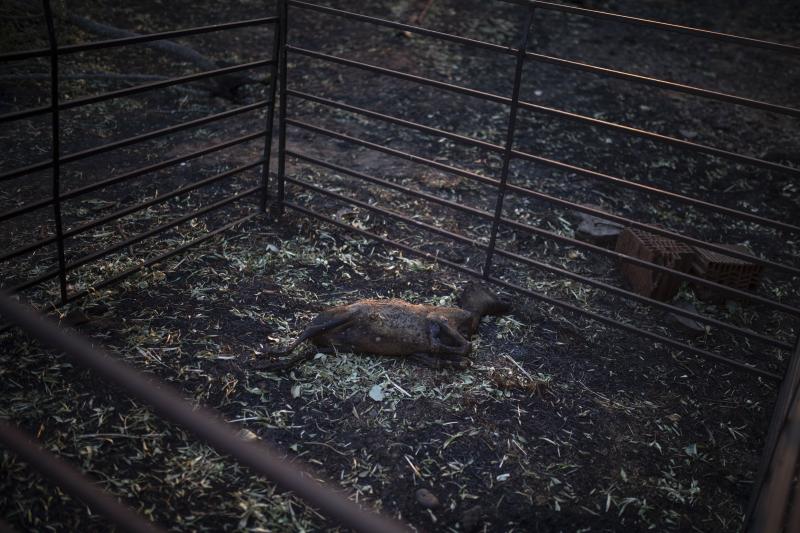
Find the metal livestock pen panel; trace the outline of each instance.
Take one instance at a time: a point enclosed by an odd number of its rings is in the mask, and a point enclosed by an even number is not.
[[[779,380],[778,374],[609,317],[500,279],[493,272],[497,256],[572,280],[665,311],[712,326],[789,354],[796,339],[778,339],[760,332],[661,301],[497,247],[498,229],[503,226],[607,257],[703,287],[731,297],[758,304],[794,320],[800,316],[800,308],[770,295],[760,294],[606,248],[504,216],[504,197],[513,193],[635,229],[790,276],[800,275],[799,267],[679,233],[662,226],[625,217],[509,182],[509,165],[512,160],[522,160],[565,171],[641,193],[667,199],[698,210],[706,210],[789,234],[800,232],[795,222],[768,218],[751,211],[720,205],[687,195],[526,152],[514,146],[519,110],[547,114],[677,147],[800,177],[800,169],[739,153],[528,102],[520,98],[520,81],[526,61],[546,62],[730,103],[799,118],[800,110],[732,95],[538,54],[528,50],[530,27],[536,10],[555,10],[577,15],[606,18],[622,23],[633,23],[797,55],[800,48],[556,4],[533,1],[515,2],[525,14],[517,46],[504,46],[297,0],[289,0],[282,9],[303,10],[373,24],[512,56],[515,60],[512,94],[507,97],[314,50],[284,42],[281,53],[293,57],[303,57],[410,82],[507,106],[509,113],[504,144],[496,144],[292,88],[285,57],[282,62],[277,195],[274,201],[278,213],[285,206],[341,226],[342,222],[301,205],[285,192],[287,183],[391,218],[482,251],[486,255],[481,270],[468,267],[394,241],[398,248],[432,258],[444,264],[544,302],[652,340],[762,377]],[[287,126],[423,165],[486,185],[496,190],[493,210],[478,209],[355,170],[286,146]],[[491,177],[291,117],[287,112],[288,100],[306,101],[461,143],[501,155],[502,162],[498,177]],[[342,195],[286,174],[287,157],[446,207],[492,224],[486,243],[379,206]],[[286,15],[289,33],[293,32],[291,11]],[[348,228],[365,234],[363,229],[344,224]],[[365,232],[385,243],[385,237]]]
[[[37,172],[51,170],[51,195],[40,200],[29,201],[0,213],[0,224],[26,224],[20,217],[51,207],[53,235],[0,252],[0,265],[17,258],[32,258],[47,247],[55,244],[57,266],[23,281],[2,284],[4,290],[13,293],[36,287],[52,279],[58,279],[60,305],[75,300],[98,288],[111,284],[256,216],[258,210],[164,253],[139,261],[134,266],[81,290],[69,291],[68,276],[70,272],[132,245],[225,207],[260,194],[262,212],[266,203],[266,187],[270,153],[276,84],[278,30],[274,31],[272,57],[152,82],[93,95],[64,99],[59,70],[61,58],[77,54],[131,46],[176,38],[248,27],[278,27],[279,19],[274,16],[78,44],[60,45],[57,40],[54,15],[50,1],[44,0],[43,18],[46,25],[49,47],[0,54],[0,64],[36,58],[48,58],[50,66],[50,104],[0,115],[0,125],[49,115],[52,140],[50,157],[40,162],[1,171],[0,182],[12,184]],[[266,67],[270,75],[264,98],[257,102],[80,150],[64,153],[61,147],[62,128],[61,112],[201,80],[218,79],[228,75]],[[263,156],[256,160],[160,194],[147,200],[65,229],[62,208],[65,202],[74,201],[87,194],[145,178],[159,171],[173,169],[191,160],[258,140],[264,141]],[[234,138],[227,139],[169,159],[123,172],[80,186],[71,186],[62,179],[63,166],[148,141],[170,136],[266,108],[266,121],[262,129]],[[64,242],[99,227],[240,174],[251,169],[260,169],[262,177],[259,183],[239,193],[214,202],[172,220],[70,261],[66,258]]]
[[[87,339],[65,333],[60,327],[10,299],[7,294],[35,287],[51,279],[59,279],[60,305],[78,299],[95,289],[115,283],[132,274],[189,248],[258,215],[265,209],[276,83],[278,44],[283,25],[276,16],[65,46],[57,45],[53,13],[49,0],[43,0],[43,13],[50,47],[0,54],[0,62],[39,58],[50,58],[50,105],[0,114],[0,123],[24,120],[41,115],[51,115],[52,148],[51,159],[0,173],[0,182],[10,182],[40,170],[52,169],[52,196],[16,207],[0,214],[0,224],[44,208],[53,207],[55,235],[3,253],[0,263],[38,251],[55,243],[59,266],[22,283],[0,288],[0,316],[6,325],[3,330],[15,328],[48,346],[56,349],[149,406],[174,423],[189,430],[206,443],[287,490],[293,491],[331,518],[357,531],[407,531],[402,525],[365,511],[334,490],[324,486],[302,466],[285,461],[276,451],[262,442],[246,442],[216,411],[200,408],[185,400],[167,384],[146,376],[94,347]],[[274,38],[271,58],[145,84],[92,96],[63,101],[60,96],[59,58],[64,55],[244,27],[274,25]],[[60,111],[193,81],[251,69],[269,66],[270,76],[266,98],[258,102],[65,155],[60,149],[61,125],[59,119]],[[60,206],[63,202],[114,184],[123,183],[232,146],[259,140],[264,141],[263,158],[181,187],[64,231]],[[62,191],[59,174],[63,165],[117,149],[265,108],[267,112],[265,128],[243,136],[207,146],[184,155],[118,174],[100,181]],[[240,193],[212,203],[159,226],[70,262],[65,261],[64,241],[71,237],[251,168],[261,169],[260,183]],[[260,208],[188,242],[142,261],[81,291],[68,291],[67,275],[70,271],[140,241],[255,194],[260,194]],[[151,522],[97,487],[96,483],[68,463],[40,447],[35,440],[8,423],[0,421],[0,443],[92,510],[106,516],[119,530],[135,532],[163,531],[162,527]],[[0,530],[12,529],[0,519]]]
[[[486,280],[548,304],[766,379],[781,380],[779,374],[617,319],[506,280],[497,272],[500,257],[716,327],[786,354],[795,352],[784,377],[764,455],[764,466],[755,486],[751,517],[753,530],[778,530],[787,506],[791,479],[774,475],[776,466],[793,468],[796,460],[800,356],[794,339],[779,339],[754,330],[666,303],[499,247],[500,227],[507,227],[667,275],[769,308],[796,319],[800,310],[773,297],[730,286],[624,254],[504,216],[506,195],[516,194],[591,215],[793,276],[800,272],[796,266],[756,256],[512,183],[510,168],[513,160],[525,160],[731,217],[791,234],[800,231],[794,224],[633,181],[516,149],[517,115],[520,110],[546,114],[749,165],[797,176],[800,170],[779,163],[525,101],[520,95],[525,61],[537,61],[793,117],[800,117],[800,110],[733,95],[550,56],[529,51],[530,29],[537,9],[610,20],[797,55],[799,48],[795,47],[546,2],[517,0],[524,17],[518,45],[509,47],[295,0],[279,2],[280,24],[272,59],[190,75],[61,103],[59,93],[59,55],[248,25],[276,23],[275,17],[64,47],[57,46],[50,3],[44,2],[50,48],[1,55],[0,60],[12,61],[36,57],[51,58],[51,105],[0,115],[0,123],[51,113],[53,137],[52,159],[3,173],[0,179],[8,181],[38,170],[52,169],[53,196],[0,214],[0,223],[45,207],[53,207],[55,235],[5,253],[0,259],[6,261],[55,243],[59,267],[9,289],[17,292],[57,277],[62,303],[78,298],[90,289],[70,295],[66,276],[70,270],[259,191],[262,210],[271,199],[278,215],[285,206]],[[352,19],[477,48],[511,57],[515,61],[511,96],[490,93],[288,44],[290,25],[289,7]],[[59,111],[69,108],[258,66],[272,67],[271,97],[257,103],[78,152],[61,155]],[[503,143],[492,143],[287,87],[288,53],[368,71],[507,106],[509,114]],[[102,373],[162,412],[269,477],[276,479],[350,526],[365,530],[388,530],[393,526],[360,514],[274,462],[265,448],[240,442],[233,433],[210,421],[163,390],[159,391],[135,373],[114,363],[80,340],[61,334],[4,298],[0,300],[3,317]],[[61,202],[102,186],[126,181],[207,153],[264,136],[264,158],[66,231],[61,220]],[[268,108],[268,124],[264,130],[64,193],[60,189],[60,168],[65,164],[107,151],[264,107]],[[486,184],[494,190],[493,209],[479,209],[386,180],[286,147],[287,125],[332,138]],[[501,162],[498,178],[485,175],[288,117],[289,97],[376,119],[499,154]],[[262,184],[73,262],[65,260],[64,239],[240,171],[262,167]],[[321,185],[286,175],[286,156],[464,213],[489,225],[488,238],[481,240],[333,191]],[[286,192],[286,183],[453,240],[483,253],[482,269],[469,267],[321,213],[315,204],[302,204]],[[27,449],[27,441],[9,429],[2,436],[5,444],[18,451],[76,492],[136,530],[147,528],[84,484],[43,454]],[[281,102],[279,125],[279,154],[276,198],[268,198],[267,175],[276,65],[280,64]],[[114,282],[251,217],[254,213],[221,227],[200,238],[159,255],[101,282],[97,287]],[[789,524],[797,520],[797,505],[790,507]]]
[[[798,57],[800,47],[536,0],[509,0],[524,15],[515,45],[507,46],[299,0],[281,2],[281,16],[288,24],[281,44],[278,176],[272,208],[278,216],[287,208],[418,256],[426,258],[555,307],[768,380],[783,381],[748,510],[749,528],[754,531],[781,531],[789,508],[788,524],[798,521],[800,506],[790,505],[792,472],[796,469],[799,366],[798,337],[781,338],[663,301],[499,247],[498,236],[501,226],[658,273],[781,313],[790,332],[800,314],[800,308],[769,293],[739,287],[629,255],[515,219],[504,213],[504,200],[508,194],[520,195],[690,246],[706,257],[723,257],[760,267],[790,279],[794,290],[800,269],[793,261],[779,261],[668,229],[664,226],[613,213],[511,182],[509,169],[512,161],[521,160],[581,176],[644,196],[667,199],[689,210],[706,211],[773,230],[778,239],[800,234],[796,219],[762,216],[758,207],[747,209],[726,206],[685,193],[594,170],[573,162],[544,157],[517,147],[518,112],[537,113],[675,148],[686,154],[696,153],[794,178],[800,177],[800,168],[731,150],[527,101],[520,95],[522,74],[527,63],[545,64],[797,119],[800,109],[737,95],[544,54],[530,49],[531,28],[537,12],[553,12],[676,33]],[[514,58],[513,89],[506,95],[480,90],[372,63],[293,44],[290,35],[307,37],[293,20],[300,13],[373,25]],[[509,108],[503,144],[443,129],[297,88],[288,68],[291,60],[301,58],[441,90],[443,100],[448,92],[498,104]],[[700,347],[642,327],[634,321],[624,321],[504,279],[495,272],[498,257],[560,277],[722,330],[745,339],[751,356],[776,348],[779,361],[789,361],[784,374],[759,368],[757,359],[742,360],[741,353],[722,354],[712,346]],[[493,209],[480,209],[356,169],[311,153],[316,145],[309,134],[376,152],[487,185],[494,190]],[[500,155],[502,162],[494,177],[475,172],[439,158],[427,157],[292,116],[289,102],[311,103],[349,116],[336,124],[353,124],[352,119],[370,119]],[[406,237],[395,238],[323,212],[327,203],[353,207],[403,225],[404,231],[420,230],[483,253],[482,268],[475,268],[401,241]],[[376,186],[452,210],[470,219],[490,224],[489,234],[478,239],[367,199],[356,198],[360,190],[373,190]],[[315,183],[309,168],[320,169],[335,177],[344,176],[353,179],[337,193],[328,181]],[[293,146],[287,146],[287,127],[306,135]],[[287,170],[287,157],[299,163],[293,176]]]

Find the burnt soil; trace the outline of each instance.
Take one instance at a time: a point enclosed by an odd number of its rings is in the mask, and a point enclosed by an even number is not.
[[[56,311],[46,304],[58,294],[53,280],[22,295],[129,363],[174,385],[189,400],[218,409],[224,418],[306,465],[363,504],[425,531],[740,530],[775,395],[775,381],[704,360],[515,294],[512,314],[483,321],[469,370],[436,371],[399,360],[344,353],[323,355],[285,375],[258,370],[273,350],[290,342],[319,310],[361,298],[398,297],[417,303],[450,305],[469,278],[443,265],[417,258],[290,210],[277,221],[260,216],[182,254]],[[175,530],[286,531],[336,529],[312,508],[208,448],[109,385],[13,330],[0,334],[1,416],[24,429],[143,514]],[[554,13],[538,13],[532,34],[535,51],[797,107],[800,64],[796,58]],[[797,179],[533,113],[521,113],[517,148],[788,222],[798,219]],[[796,120],[534,63],[523,74],[522,99],[794,165],[800,161]],[[289,38],[296,45],[503,95],[512,91],[513,58],[297,10]],[[291,55],[290,87],[503,145],[508,118],[506,107]],[[513,162],[509,182],[716,242],[743,244],[762,256],[799,266],[797,236],[688,208],[545,166]],[[62,145],[71,152],[257,101],[265,95],[263,82],[245,86],[232,99],[220,97],[210,85],[199,83],[63,113]],[[698,338],[672,326],[663,312],[557,276],[497,258],[495,276],[772,372],[782,371],[787,354],[711,328]],[[497,197],[489,186],[290,127],[289,148],[491,213]],[[110,526],[4,450],[0,483],[0,509],[5,520],[20,530],[106,531]],[[763,10],[743,3],[697,2],[679,9],[674,3],[611,1],[585,6],[792,44],[800,12],[780,1]],[[291,117],[489,176],[499,176],[500,155],[292,99]],[[64,203],[67,228],[262,157],[263,143],[257,140]],[[67,190],[263,128],[260,111],[64,166],[62,184]],[[487,242],[491,222],[289,159],[288,176]],[[142,33],[273,14],[271,5],[243,2],[175,8],[143,0],[112,10],[98,2],[69,2],[71,12]],[[69,239],[69,261],[261,182],[258,167]],[[483,267],[483,252],[288,184],[287,199],[350,225],[395,239],[474,270]],[[70,273],[70,291],[88,290],[97,281],[255,210],[257,196],[118,251]],[[522,14],[510,4],[438,1],[427,14],[424,26],[497,43],[517,45]],[[501,226],[499,247],[624,288],[625,282],[609,258]],[[81,54],[63,59],[63,73],[112,72],[174,77],[197,69],[139,46],[109,54]],[[685,285],[677,296],[704,314],[793,342],[797,325],[776,311],[738,301],[704,302]],[[238,64],[270,55],[271,33],[262,27],[181,39],[215,60]],[[47,117],[20,122],[1,133],[2,172],[41,160],[49,152]],[[575,235],[576,214],[539,200],[508,195],[504,216],[567,236]],[[7,251],[53,234],[50,208],[1,224],[0,245]],[[22,8],[10,8],[2,43],[10,49],[46,46],[38,19]],[[4,81],[0,75],[0,113],[47,103],[46,80]],[[47,171],[0,184],[0,211],[41,198],[50,191]],[[52,249],[3,263],[3,287],[12,286],[55,266]],[[426,2],[373,2],[367,7],[343,0],[330,5],[407,22]],[[758,293],[797,304],[797,278],[765,271]],[[135,81],[66,79],[64,98],[115,90]],[[3,76],[47,73],[46,61],[3,66]],[[97,38],[65,23],[58,30],[65,44]],[[420,487],[432,491],[439,504],[428,510],[414,496]]]

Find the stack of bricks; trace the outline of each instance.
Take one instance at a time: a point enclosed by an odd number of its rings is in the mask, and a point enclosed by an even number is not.
[[[678,241],[635,228],[625,228],[617,238],[616,249],[619,253],[682,272],[686,272],[719,284],[746,291],[753,291],[757,289],[763,267],[758,264],[699,247],[693,247]],[[620,269],[634,291],[639,294],[662,301],[669,301],[676,295],[681,285],[681,279],[667,273],[623,261]],[[725,294],[717,290],[695,283],[692,288],[700,299],[717,303],[725,300]],[[736,245],[722,245],[732,250],[748,254],[752,253],[745,247]]]

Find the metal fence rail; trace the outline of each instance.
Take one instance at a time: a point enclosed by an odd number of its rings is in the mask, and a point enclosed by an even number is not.
[[[164,531],[96,487],[94,483],[72,466],[42,448],[25,434],[10,424],[0,421],[0,443],[48,478],[56,482],[72,496],[84,502],[94,511],[100,513],[117,525],[121,530],[133,533],[151,533]]]
[[[274,482],[283,489],[292,491],[332,519],[356,531],[398,533],[408,531],[403,525],[364,510],[333,489],[322,485],[307,470],[284,460],[279,453],[262,441],[244,441],[233,426],[224,422],[219,414],[209,409],[196,407],[182,398],[170,385],[143,374],[93,347],[89,341],[74,335],[66,334],[55,323],[12,301],[6,295],[0,294],[0,316],[13,322],[45,345],[63,352],[75,362],[93,371],[115,385],[120,387],[133,397],[154,409],[158,414],[189,431],[222,454],[229,455],[259,474]],[[66,472],[63,468],[51,468],[44,473],[60,482],[72,480],[72,487],[79,487],[78,496],[91,504],[91,497],[108,504],[108,499],[92,491],[85,480],[76,480],[73,472]],[[0,440],[14,449],[15,453],[23,453],[26,460],[35,462],[39,466],[45,463],[52,465],[52,459],[30,450],[26,453],[18,448],[23,445],[11,434]],[[122,527],[130,518],[130,514],[119,508],[111,506],[108,513],[115,524]]]
[[[64,46],[57,43],[54,27],[54,18],[49,0],[42,3],[49,44],[48,48],[0,54],[0,62],[46,57],[50,59],[50,105],[11,112],[0,116],[0,124],[49,114],[51,118],[52,146],[49,159],[18,168],[6,170],[0,175],[0,183],[18,179],[40,171],[51,170],[52,191],[50,196],[0,212],[0,223],[14,223],[19,217],[49,207],[53,210],[53,235],[0,253],[0,263],[28,256],[46,247],[56,245],[57,267],[4,289],[14,292],[29,289],[49,280],[58,279],[61,305],[91,291],[94,287],[69,293],[68,273],[129,245],[157,235],[192,219],[209,214],[227,206],[247,201],[259,193],[261,206],[266,204],[267,186],[278,55],[278,47],[273,47],[270,57],[250,62],[172,78],[89,96],[63,100],[60,93],[59,59],[66,55],[245,27],[274,27],[275,45],[280,34],[277,16],[265,17],[185,29]],[[70,153],[62,153],[60,145],[61,132],[60,115],[62,111],[196,81],[264,67],[268,68],[269,81],[266,98],[256,102]],[[69,228],[64,227],[62,211],[64,203],[90,193],[174,167],[189,160],[258,140],[264,142],[263,157],[244,165],[179,187],[150,199]],[[265,127],[252,133],[208,145],[183,155],[124,172],[86,185],[64,189],[61,167],[105,153],[203,126],[265,109],[267,117]],[[209,204],[167,223],[76,259],[69,261],[65,248],[71,238],[86,235],[87,231],[205,187],[253,169],[260,170],[257,186]],[[229,228],[253,217],[249,214],[223,226]],[[152,258],[144,258],[133,271],[152,264]],[[106,280],[99,280],[97,287],[107,285]],[[207,236],[219,234],[216,230],[211,230]],[[202,242],[206,238],[200,237],[191,242]],[[157,256],[167,257],[174,254],[168,252]]]
[[[606,174],[568,162],[549,159],[514,147],[517,111],[542,113],[620,132],[694,152],[698,152],[772,171],[800,176],[800,169],[739,153],[531,103],[520,99],[520,79],[526,60],[562,61],[528,51],[529,20],[537,9],[553,9],[577,15],[590,16],[783,52],[797,55],[800,48],[657,22],[542,2],[519,1],[528,17],[521,27],[519,45],[504,46],[299,0],[286,0],[280,8],[291,30],[292,8],[410,32],[429,37],[516,57],[512,95],[506,96],[482,91],[286,43],[282,50],[277,211],[284,206],[323,218],[317,210],[305,210],[295,201],[286,202],[285,183],[349,204],[445,237],[485,253],[485,263],[481,273],[468,268],[469,273],[565,309],[679,349],[771,379],[780,379],[780,375],[745,363],[588,310],[523,288],[493,275],[495,256],[581,283],[627,299],[708,324],[757,343],[791,352],[793,343],[638,294],[498,247],[496,242],[500,227],[530,233],[655,271],[761,305],[795,319],[800,317],[800,308],[754,292],[733,287],[578,240],[504,216],[503,205],[506,194],[519,195],[659,235],[700,248],[754,263],[783,274],[800,275],[799,267],[731,249],[649,223],[597,209],[519,185],[508,183],[508,170],[511,159],[525,160],[640,193],[790,234],[800,234],[800,227],[792,220],[778,220],[750,211],[728,207],[680,193]],[[290,87],[286,56],[290,54],[390,77],[510,107],[504,146],[418,123]],[[345,142],[476,181],[496,189],[494,212],[473,208],[360,172],[350,167],[285,147],[286,127],[297,128],[316,135]],[[288,116],[288,98],[320,104],[325,107],[370,118],[502,155],[499,177],[490,177],[353,136]],[[489,244],[421,222],[407,215],[326,190],[309,182],[286,176],[285,157],[452,209],[490,224]],[[597,67],[593,72],[634,81],[659,84],[663,88],[798,117],[798,110],[701,89]],[[428,256],[423,250],[413,249],[413,253]],[[388,238],[388,242],[396,247],[399,243]],[[363,234],[362,229],[345,226]]]

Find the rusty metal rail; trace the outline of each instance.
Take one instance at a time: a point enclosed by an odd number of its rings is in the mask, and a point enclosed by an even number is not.
[[[309,471],[283,459],[281,454],[262,441],[244,441],[233,426],[224,422],[219,414],[209,409],[197,407],[186,401],[166,383],[144,374],[93,347],[89,341],[74,335],[67,334],[51,321],[0,294],[0,316],[13,322],[45,345],[63,352],[75,362],[93,371],[138,400],[151,407],[160,415],[192,433],[221,453],[231,456],[257,473],[274,482],[284,490],[290,490],[332,519],[356,531],[397,533],[409,531],[402,525],[364,510],[333,489],[322,485]],[[51,468],[46,474],[61,482],[71,480],[73,487],[79,488],[78,496],[91,504],[92,492],[70,472],[63,476]],[[10,444],[16,453],[23,453],[25,459],[40,466],[48,460],[33,450],[26,454],[20,450],[21,443],[13,438],[0,438],[0,442]],[[116,525],[123,527],[130,518],[129,514],[112,507],[107,513]]]
[[[132,533],[152,533],[166,531],[151,523],[129,508],[98,488],[94,483],[69,464],[43,449],[32,439],[10,424],[0,421],[0,443],[48,478],[54,481],[72,496],[84,502],[94,511],[105,516],[122,530]]]

